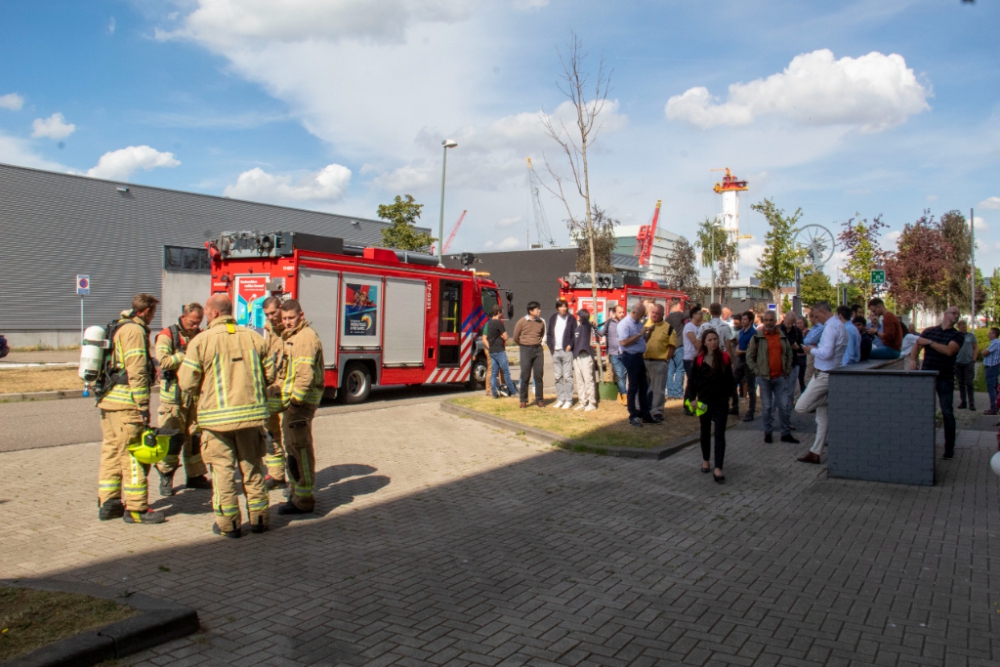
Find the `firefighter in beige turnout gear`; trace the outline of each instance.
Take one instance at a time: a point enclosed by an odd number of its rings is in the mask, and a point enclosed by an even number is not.
[[[186,348],[191,339],[199,333],[204,311],[203,307],[196,302],[185,306],[177,323],[162,330],[155,338],[155,359],[160,369],[160,400],[158,412],[160,428],[179,430],[184,441],[180,452],[172,450],[156,466],[160,479],[159,492],[162,497],[173,496],[173,477],[180,464],[182,453],[185,470],[187,488],[211,489],[211,484],[205,476],[207,471],[201,455],[201,436],[196,423],[196,407],[191,397],[181,392],[177,382],[177,372],[184,358]]]
[[[132,311],[123,313],[120,327],[114,332],[108,354],[112,355],[113,384],[97,405],[101,411],[102,443],[99,476],[99,520],[106,520],[122,517],[126,523],[162,523],[165,515],[148,509],[147,484],[148,466],[138,462],[127,447],[139,443],[143,429],[149,425],[150,388],[156,377],[149,351],[149,325],[155,316],[158,300],[151,295],[140,293],[132,300]]]
[[[280,389],[268,389],[268,403],[270,414],[266,427],[268,438],[266,455],[264,461],[267,471],[264,481],[265,487],[269,490],[286,487],[285,460],[285,453],[282,442],[281,415],[283,408],[280,396]],[[272,296],[264,300],[261,308],[267,320],[265,324],[265,339],[268,344],[268,355],[272,358],[276,372],[276,377],[283,377],[283,356],[284,342],[281,337],[285,327],[282,323],[280,306],[282,302],[280,298]]]
[[[324,364],[322,346],[319,336],[307,323],[298,301],[292,299],[282,302],[281,309],[284,330],[282,337],[284,344],[284,376],[280,378],[279,395],[285,410],[282,420],[283,441],[286,453],[287,472],[291,486],[288,502],[279,507],[279,514],[300,514],[313,512],[315,506],[314,495],[315,459],[312,434],[312,421],[324,391]]]
[[[232,315],[232,302],[225,294],[215,294],[206,303],[205,314],[210,326],[191,341],[178,375],[179,388],[197,398],[198,422],[203,434],[203,454],[212,469],[213,505],[215,516],[214,533],[233,538],[241,537],[241,513],[235,475],[240,471],[252,533],[264,532],[268,525],[268,494],[263,484],[264,426],[269,416],[265,393],[267,385],[274,379],[274,369],[265,340],[253,331],[238,325]]]

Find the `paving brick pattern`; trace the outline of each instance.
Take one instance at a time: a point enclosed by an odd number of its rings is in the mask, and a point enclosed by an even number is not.
[[[806,445],[762,444],[759,431],[731,431],[725,486],[700,473],[697,446],[657,463],[559,452],[423,404],[318,419],[318,519],[291,521],[275,516],[273,532],[236,541],[212,537],[205,493],[192,491],[154,503],[170,511],[168,524],[148,527],[96,522],[94,499],[97,447],[78,445],[0,454],[0,576],[48,576],[110,584],[197,607],[205,631],[123,660],[129,665],[429,665],[464,666],[635,665],[997,665],[1000,661],[1000,559],[990,557],[998,547],[1000,487],[987,462],[997,445],[991,432],[962,431],[955,460],[940,465],[938,486],[918,487],[828,479],[824,467],[794,462]]]

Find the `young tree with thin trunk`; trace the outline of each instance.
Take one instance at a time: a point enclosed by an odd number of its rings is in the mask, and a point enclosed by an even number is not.
[[[762,214],[768,222],[769,229],[765,236],[765,247],[759,262],[760,267],[754,274],[760,280],[762,288],[770,290],[777,303],[782,303],[777,299],[781,287],[792,282],[795,276],[795,268],[800,265],[804,257],[804,252],[795,246],[794,240],[797,229],[796,225],[802,214],[801,209],[797,209],[791,216],[786,216],[784,210],[777,208],[771,200],[767,199],[750,207]]]
[[[666,268],[664,270],[664,280],[669,288],[685,292],[693,297],[692,291],[699,287],[698,272],[696,265],[696,255],[693,247],[686,238],[680,237],[674,244],[668,259]]]
[[[597,258],[595,244],[597,235],[595,227],[589,178],[588,151],[596,139],[602,127],[600,115],[607,107],[611,72],[606,70],[603,58],[598,62],[596,74],[591,82],[591,75],[584,71],[586,55],[583,51],[582,40],[573,31],[565,55],[560,51],[559,56],[563,71],[559,88],[572,104],[576,117],[568,127],[564,121],[543,112],[541,118],[545,133],[557,143],[565,157],[570,171],[570,184],[564,187],[564,179],[546,157],[545,164],[552,183],[543,183],[544,187],[563,202],[568,215],[567,223],[572,235],[581,235],[585,239],[589,254],[593,304],[597,305]],[[582,200],[585,214],[581,217],[575,213],[568,189]],[[603,361],[598,349],[597,359],[599,375],[603,376]]]
[[[870,223],[867,219],[852,218],[843,223],[843,231],[838,235],[837,242],[847,253],[847,262],[843,270],[844,274],[848,276],[850,284],[858,288],[861,294],[861,303],[866,305],[869,300],[885,291],[887,285],[874,285],[871,281],[871,270],[884,268],[887,254],[880,246],[879,239],[881,233],[887,226],[878,214]]]
[[[738,244],[735,240],[731,240],[729,233],[716,222],[707,217],[698,225],[696,245],[701,249],[701,260],[702,266],[710,268],[715,278],[715,286],[719,293],[716,300],[720,302],[724,300],[725,289],[731,281],[734,265],[738,258]]]

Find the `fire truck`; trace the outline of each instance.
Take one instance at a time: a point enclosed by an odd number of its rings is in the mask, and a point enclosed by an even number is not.
[[[323,341],[326,387],[346,403],[363,403],[373,386],[464,383],[473,389],[485,382],[486,358],[480,334],[494,305],[501,305],[500,288],[483,273],[439,267],[435,258],[427,254],[345,244],[343,239],[293,232],[224,232],[218,240],[205,243],[211,259],[212,294],[225,293],[232,299],[237,323],[261,331],[266,323],[261,304],[270,296],[298,299],[307,320]],[[508,317],[512,317],[512,292],[505,293]],[[475,260],[470,254],[466,267]]]
[[[666,314],[678,302],[685,311],[688,307],[689,297],[683,292],[664,288],[658,282],[617,274],[597,274],[597,304],[594,308],[591,277],[589,273],[571,273],[565,278],[559,279],[560,288],[559,298],[567,301],[572,313],[584,307],[592,314],[592,319],[599,326],[603,324],[617,305],[623,305],[627,314],[633,305],[645,300],[664,306]]]

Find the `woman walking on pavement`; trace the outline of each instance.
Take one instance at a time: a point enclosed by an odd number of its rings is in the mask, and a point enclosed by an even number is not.
[[[713,476],[717,484],[725,481],[723,470],[725,451],[725,433],[728,416],[728,402],[735,385],[730,356],[720,348],[718,334],[711,328],[703,333],[700,352],[692,365],[685,401],[690,401],[691,409],[699,415],[701,430],[701,447],[703,456],[702,473],[710,473],[711,435],[713,423],[715,427],[715,465]]]

